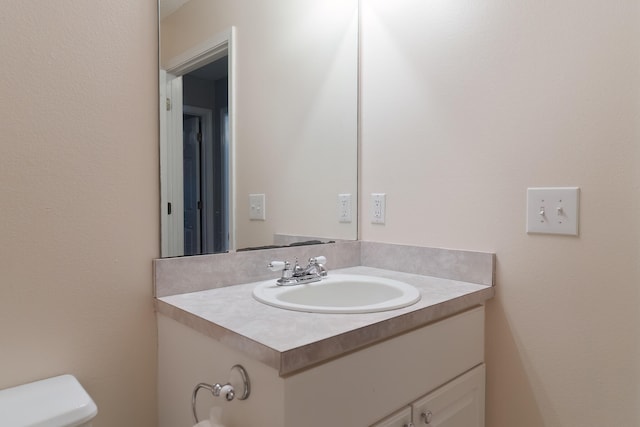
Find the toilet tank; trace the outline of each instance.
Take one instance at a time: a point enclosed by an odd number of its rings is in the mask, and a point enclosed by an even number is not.
[[[74,376],[70,375],[62,375],[10,388],[0,391],[0,425],[15,427],[70,427],[91,426],[90,422],[97,415],[97,408],[94,402]]]

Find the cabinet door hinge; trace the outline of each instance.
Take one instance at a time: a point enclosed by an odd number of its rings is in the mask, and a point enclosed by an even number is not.
[[[166,110],[169,111],[171,110],[171,100],[170,98],[166,98]]]

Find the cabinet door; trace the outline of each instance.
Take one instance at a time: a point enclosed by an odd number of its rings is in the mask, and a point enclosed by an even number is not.
[[[412,415],[411,412],[411,407],[407,406],[407,407],[380,421],[370,427],[413,427],[411,420]]]
[[[484,427],[485,381],[485,366],[482,364],[450,382],[437,389],[411,405],[413,409],[413,422],[415,426],[444,427]]]

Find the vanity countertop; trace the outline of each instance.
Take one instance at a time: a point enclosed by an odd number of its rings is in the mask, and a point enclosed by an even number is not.
[[[253,298],[252,291],[258,282],[157,298],[155,302],[157,311],[265,364],[277,370],[282,377],[342,355],[354,350],[411,330],[480,304],[493,297],[496,290],[491,286],[362,266],[333,270],[329,273],[359,274],[389,278],[406,282],[419,289],[422,296],[420,301],[408,307],[383,312],[360,314],[338,314],[308,313],[286,310],[260,303]]]

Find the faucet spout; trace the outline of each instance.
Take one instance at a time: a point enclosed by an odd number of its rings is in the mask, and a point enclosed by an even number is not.
[[[285,261],[273,261],[267,266],[273,271],[283,270],[281,278],[276,281],[276,284],[280,286],[286,286],[317,282],[318,281],[327,276],[327,270],[325,266],[326,260],[324,256],[310,258],[307,266],[303,267],[299,265],[297,259],[296,259],[293,267],[291,268],[290,263]]]

